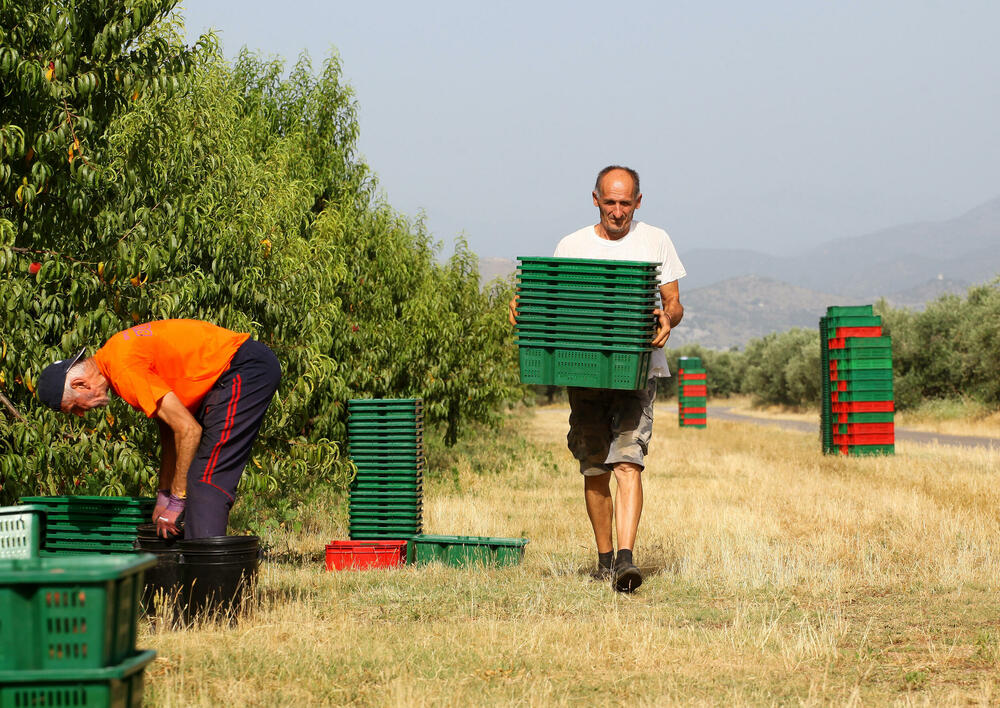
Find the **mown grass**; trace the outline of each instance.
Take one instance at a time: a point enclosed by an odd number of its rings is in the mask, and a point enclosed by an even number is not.
[[[318,559],[327,540],[347,537],[342,497],[334,493],[305,504],[300,530],[277,527],[269,541],[294,562],[264,562],[256,608],[235,627],[206,624],[184,632],[144,626],[139,645],[160,651],[148,674],[147,698],[154,705],[592,705],[749,704],[988,704],[1000,701],[1000,613],[995,609],[1000,550],[996,453],[903,444],[891,458],[822,457],[816,436],[711,420],[706,430],[678,429],[672,406],[660,408],[645,481],[646,503],[636,556],[648,579],[635,596],[621,596],[587,577],[594,561],[592,535],[582,505],[582,482],[564,446],[566,410],[548,407],[513,418],[500,432],[479,434],[452,451],[431,447],[424,522],[429,533],[530,537],[524,565],[503,569],[454,569],[436,565],[385,571],[327,573]]]

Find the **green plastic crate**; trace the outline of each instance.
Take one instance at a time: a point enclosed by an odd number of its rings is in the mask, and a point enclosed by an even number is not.
[[[408,562],[419,564],[438,562],[457,567],[479,564],[494,566],[516,565],[522,561],[528,539],[524,538],[504,538],[469,536],[417,535],[409,539],[408,547]]]
[[[551,333],[602,334],[639,337],[643,338],[650,337],[655,333],[656,329],[654,317],[645,318],[628,323],[604,320],[590,320],[583,322],[563,318],[551,317],[543,321],[519,322],[516,328],[517,332],[536,332]]]
[[[518,309],[517,324],[545,324],[555,320],[580,326],[613,324],[619,326],[626,326],[633,327],[655,322],[651,309],[644,309],[637,311],[618,311],[610,314],[604,311],[597,312],[587,308],[577,308],[568,315],[556,307],[537,307],[530,310]]]
[[[878,337],[848,337],[844,338],[845,349],[850,350],[874,348],[886,348],[891,349],[891,337],[883,335]],[[827,342],[833,339],[840,339],[832,336],[820,338],[822,342]],[[831,349],[831,351],[842,351],[842,349]]]
[[[831,350],[829,357],[829,361],[844,362],[852,361],[873,360],[871,359],[891,360],[893,355],[890,349],[879,349],[845,350]]]
[[[836,368],[838,372],[847,370],[870,369],[885,369],[892,370],[892,358],[873,358],[871,359],[845,359],[837,360]]]
[[[851,317],[858,317],[873,316],[873,305],[865,305],[861,306],[828,306],[826,315],[828,318]]]
[[[45,520],[43,507],[28,505],[10,507],[0,507],[0,561],[11,559],[37,558],[42,544],[42,529]]]
[[[365,493],[376,494],[382,492],[402,491],[417,492],[422,492],[422,481],[388,481],[386,482],[375,482],[367,484],[351,485],[350,490],[351,495]]]
[[[136,654],[113,666],[85,669],[30,670],[0,671],[0,708],[56,707],[63,708],[140,708],[143,704],[144,682],[144,669],[155,659],[156,651],[148,650]]]
[[[379,409],[392,408],[405,408],[422,407],[423,403],[423,399],[419,398],[361,398],[359,399],[349,399],[347,403],[350,409],[366,409],[375,408]]]
[[[852,412],[846,414],[848,423],[890,423],[894,422],[894,412]],[[839,415],[835,414],[836,420],[839,420]]]
[[[517,332],[515,342],[518,346],[537,347],[552,347],[561,348],[565,345],[574,345],[598,350],[623,348],[640,349],[649,347],[653,339],[652,335],[629,337],[621,337],[610,335],[576,335],[563,333],[553,334],[548,334],[532,332]]]
[[[827,317],[827,328],[829,332],[834,332],[838,329],[844,327],[880,327],[882,323],[881,317],[876,315],[869,316],[855,316],[833,317]]]
[[[543,297],[556,297],[560,299],[593,301],[598,304],[609,299],[626,301],[633,300],[645,302],[651,299],[655,301],[657,289],[655,285],[638,287],[630,285],[608,286],[592,283],[548,283],[536,281],[522,281],[517,284],[516,294],[521,295],[533,295]]]
[[[584,349],[561,346],[520,345],[519,350],[520,377],[521,383],[626,390],[637,390],[646,384],[651,348]]]
[[[612,318],[620,313],[624,314],[640,312],[652,315],[652,306],[645,304],[619,304],[609,305],[601,303],[595,304],[575,304],[550,298],[522,295],[518,299],[517,309],[519,313],[551,313],[567,315],[582,314],[599,315]]]
[[[155,502],[155,498],[141,497],[64,496],[33,496],[20,498],[21,503],[41,506],[45,507],[47,513],[86,514],[93,514],[102,515],[106,518],[151,515]]]
[[[892,369],[847,370],[843,371],[839,370],[836,373],[836,378],[831,381],[890,381],[894,378]]]
[[[857,392],[837,392],[837,403],[862,402],[873,402],[894,401],[893,392],[879,391],[859,391]]]
[[[894,445],[854,445],[848,447],[848,455],[855,456],[888,455],[894,455],[895,452]]]
[[[642,271],[659,269],[661,264],[654,261],[643,261],[581,258],[548,256],[523,256],[516,258],[520,266],[549,266],[572,269],[582,267],[588,268],[597,267],[613,270],[618,269],[628,270],[637,269]]]
[[[71,555],[0,562],[0,670],[73,669],[101,667],[119,663],[134,652],[137,615],[144,571],[157,563],[152,554],[130,555]]]
[[[883,380],[851,380],[834,382],[830,390],[842,393],[854,393],[872,391],[876,391],[888,393],[892,393],[894,389],[893,379],[887,379]]]
[[[356,480],[383,480],[389,481],[393,479],[402,480],[422,479],[424,463],[397,464],[383,466],[355,464],[357,471]]]

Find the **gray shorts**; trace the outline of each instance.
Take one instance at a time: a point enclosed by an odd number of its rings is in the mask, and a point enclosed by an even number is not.
[[[643,467],[652,432],[653,406],[656,390],[656,378],[650,378],[646,388],[632,391],[567,387],[571,411],[569,420],[570,428],[567,438],[568,447],[580,464],[580,472],[586,476],[595,476],[607,473],[619,462],[628,462]]]

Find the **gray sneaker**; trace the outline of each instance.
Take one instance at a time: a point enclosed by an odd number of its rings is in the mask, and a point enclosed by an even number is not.
[[[619,592],[628,593],[634,592],[641,584],[643,579],[640,570],[633,563],[626,561],[620,561],[615,564],[613,572],[612,584],[615,590]]]

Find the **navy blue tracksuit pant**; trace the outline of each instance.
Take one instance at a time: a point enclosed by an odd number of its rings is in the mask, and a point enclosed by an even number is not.
[[[201,442],[187,475],[187,502],[184,515],[184,538],[192,539],[226,535],[229,513],[234,501],[237,486],[270,402],[277,388],[281,374],[279,362],[271,350],[261,343],[249,338],[237,351],[229,366],[206,395],[195,417],[203,428]]]

